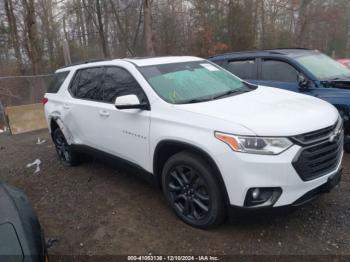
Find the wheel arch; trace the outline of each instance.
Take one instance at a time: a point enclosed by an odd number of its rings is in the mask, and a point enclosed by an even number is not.
[[[69,145],[73,144],[73,137],[71,133],[68,128],[64,125],[62,120],[57,116],[53,116],[49,118],[49,130],[51,134],[51,136],[53,135],[53,131],[57,128],[58,128],[61,130],[65,137]]]
[[[169,158],[175,154],[182,151],[191,152],[201,157],[209,164],[211,168],[214,172],[215,176],[218,181],[220,189],[223,193],[225,202],[225,205],[229,206],[230,202],[226,187],[222,176],[220,171],[216,163],[212,157],[206,151],[199,147],[190,143],[176,140],[161,140],[157,145],[154,151],[153,160],[153,173],[156,177],[158,181],[159,186],[161,186],[161,178],[162,172],[164,165]]]

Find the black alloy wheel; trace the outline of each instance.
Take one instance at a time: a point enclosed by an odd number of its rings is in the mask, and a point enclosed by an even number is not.
[[[207,228],[215,226],[221,223],[225,217],[223,198],[213,171],[209,167],[204,160],[190,153],[182,152],[171,157],[166,163],[163,169],[162,185],[165,196],[177,215],[185,222],[193,226],[201,228]]]
[[[58,127],[53,133],[53,141],[55,145],[58,156],[63,165],[68,166],[73,166],[77,164],[77,158],[76,154],[72,149],[70,145],[68,144],[66,139],[64,135],[61,130]]]
[[[198,174],[194,169],[188,166],[178,165],[171,170],[167,185],[170,193],[171,198],[176,209],[178,213],[179,212],[189,220],[198,220],[202,219],[208,215],[210,208],[210,198],[208,190],[208,186],[202,178]]]

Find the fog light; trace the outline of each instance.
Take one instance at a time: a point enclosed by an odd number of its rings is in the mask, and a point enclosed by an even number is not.
[[[251,207],[262,207],[273,206],[276,202],[280,196],[282,192],[282,189],[278,187],[274,188],[250,188],[247,192],[244,204],[244,206]]]
[[[260,189],[258,188],[257,188],[253,190],[252,193],[252,198],[256,200],[257,199],[258,199],[260,193]]]

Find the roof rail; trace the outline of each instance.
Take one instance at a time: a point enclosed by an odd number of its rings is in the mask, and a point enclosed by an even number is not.
[[[257,50],[247,50],[237,51],[227,52],[219,54],[214,55],[207,57],[208,59],[211,58],[219,56],[223,56],[232,54],[235,53],[233,54],[246,53],[262,52],[267,51],[265,50],[261,50],[255,49]]]
[[[281,47],[283,48],[278,48],[268,49],[265,51],[278,50],[294,50],[292,49],[301,50],[312,50],[314,49],[299,47]]]
[[[57,69],[61,69],[73,66],[84,64],[90,63],[97,62],[109,61],[109,59],[90,59],[92,60],[88,60],[74,63],[60,67]]]
[[[303,50],[307,51],[311,51],[314,49],[304,48],[297,47],[295,48],[278,48],[266,50],[265,51],[270,53],[273,54],[285,54],[286,51],[287,53],[289,52],[293,52],[293,50],[299,50],[299,51]],[[283,52],[284,50],[285,52]]]
[[[313,49],[297,47],[287,47],[285,48],[264,49],[259,49],[242,51],[238,51],[226,52],[221,54],[213,55],[206,58],[208,59],[213,58],[215,57],[228,55],[232,54],[247,53],[265,52],[271,53],[282,54],[282,53],[278,51],[289,50],[311,50],[309,51],[313,50]]]

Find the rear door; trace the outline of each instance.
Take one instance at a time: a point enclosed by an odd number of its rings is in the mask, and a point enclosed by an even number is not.
[[[245,59],[236,59],[228,60],[227,63],[223,64],[222,66],[229,71],[240,78],[254,84],[258,83],[257,78],[258,80],[258,69],[257,60],[254,58],[247,58]]]
[[[69,99],[66,99],[63,105],[63,112],[62,116],[64,124],[68,128],[74,139],[75,143],[87,145],[98,149],[102,149],[101,144],[101,136],[105,131],[100,128],[99,123],[104,116],[103,115],[104,106],[101,88],[101,81],[103,76],[104,68],[102,67],[93,67],[89,68],[79,69],[76,73],[68,89],[69,93]]]

